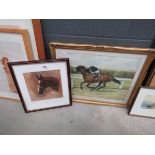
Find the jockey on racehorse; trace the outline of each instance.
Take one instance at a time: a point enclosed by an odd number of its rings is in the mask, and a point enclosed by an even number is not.
[[[100,72],[98,68],[94,66],[91,66],[87,68],[86,71],[91,74],[93,74],[93,78],[95,79],[99,77],[100,76]]]

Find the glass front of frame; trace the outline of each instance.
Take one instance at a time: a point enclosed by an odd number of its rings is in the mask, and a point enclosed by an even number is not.
[[[13,99],[18,100],[19,100],[19,97],[11,75],[7,64],[9,62],[22,61],[26,61],[28,60],[22,35],[13,33],[0,33],[0,97]]]
[[[83,50],[69,49],[62,49],[56,48],[56,53],[55,51],[56,58],[69,58],[70,62],[71,75],[72,85],[72,91],[73,99],[84,101],[97,102],[101,104],[105,102],[108,103],[112,103],[116,105],[120,104],[122,105],[126,105],[134,87],[139,77],[147,57],[146,55],[138,54],[131,54],[115,52],[107,52]],[[94,73],[87,72],[92,66],[98,69],[98,75]],[[82,68],[78,66],[83,66],[83,70]]]

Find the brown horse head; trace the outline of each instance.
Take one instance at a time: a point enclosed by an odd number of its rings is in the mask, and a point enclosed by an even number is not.
[[[56,91],[58,91],[59,87],[59,82],[56,78],[52,77],[45,77],[40,74],[39,77],[37,74],[36,77],[38,81],[38,93],[40,94],[44,94],[45,89],[48,87],[49,87],[55,90]]]
[[[76,71],[79,72],[84,71],[82,70],[86,70],[85,66],[80,65],[76,67]]]

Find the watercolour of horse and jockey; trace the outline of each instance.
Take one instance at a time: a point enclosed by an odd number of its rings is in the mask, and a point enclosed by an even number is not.
[[[132,101],[131,101],[138,90],[138,86],[141,86],[143,81],[145,77],[144,76],[151,62],[152,62],[151,53],[148,49],[120,47],[97,45],[73,44],[53,43],[49,43],[50,51],[51,49],[51,54],[53,58],[69,58],[70,62],[71,79],[72,87],[72,93],[73,101],[87,103],[110,105],[125,107],[129,106]]]

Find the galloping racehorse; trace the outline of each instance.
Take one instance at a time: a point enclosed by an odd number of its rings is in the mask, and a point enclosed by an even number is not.
[[[38,81],[38,93],[40,94],[44,94],[45,89],[49,87],[55,90],[56,91],[58,91],[59,86],[59,82],[56,78],[52,77],[43,77],[40,73],[39,77],[37,74],[36,77]]]
[[[93,74],[92,74],[88,72],[87,73],[87,68],[84,66],[80,65],[76,67],[76,70],[82,74],[83,76],[83,80],[85,81],[81,82],[80,86],[81,90],[83,89],[82,85],[85,83],[87,83],[87,87],[90,88],[96,89],[100,89],[104,87],[106,87],[106,83],[112,81],[118,84],[122,84],[120,83],[122,82],[116,79],[111,75],[108,73],[103,73],[101,72],[99,76],[97,77],[99,78],[94,78]],[[98,83],[98,85],[94,88],[95,87],[91,87],[89,86],[93,83]],[[103,85],[103,86],[100,85],[104,84]]]

